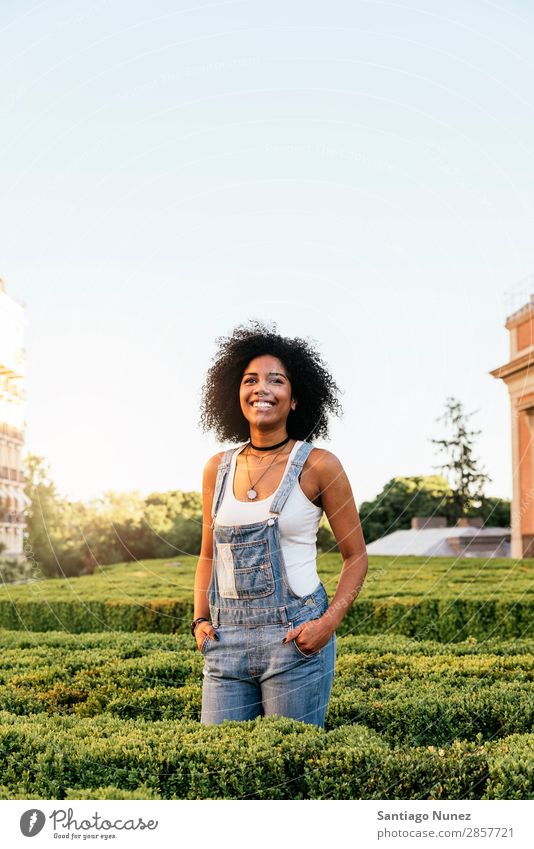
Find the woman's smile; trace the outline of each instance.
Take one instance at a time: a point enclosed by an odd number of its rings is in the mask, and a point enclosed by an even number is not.
[[[270,409],[274,406],[274,402],[262,401],[254,401],[250,404],[256,409]]]

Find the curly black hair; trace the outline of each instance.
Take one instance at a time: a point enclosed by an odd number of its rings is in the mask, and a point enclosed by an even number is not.
[[[258,356],[268,354],[277,358],[283,363],[291,384],[293,397],[298,400],[297,408],[288,412],[287,431],[291,438],[308,441],[318,437],[328,438],[328,411],[338,416],[342,414],[342,409],[337,397],[340,390],[311,341],[306,339],[282,337],[276,331],[276,325],[273,321],[270,327],[259,320],[251,320],[250,327],[238,325],[229,337],[216,337],[219,348],[212,361],[201,395],[201,417],[199,422],[204,431],[213,430],[220,441],[240,442],[250,438],[249,424],[242,412],[239,401],[239,389],[245,368],[251,360]]]

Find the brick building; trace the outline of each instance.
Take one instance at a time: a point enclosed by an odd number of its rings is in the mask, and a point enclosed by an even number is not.
[[[510,357],[509,362],[491,371],[491,375],[504,381],[508,389],[511,407],[513,483],[511,522],[512,529],[511,548],[511,556],[515,558],[534,557],[534,293],[529,301],[507,318],[505,325],[509,332]]]

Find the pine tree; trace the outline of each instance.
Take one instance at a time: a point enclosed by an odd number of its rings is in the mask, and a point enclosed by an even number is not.
[[[453,397],[448,397],[445,404],[445,413],[435,421],[444,423],[449,432],[449,438],[431,440],[439,453],[445,454],[446,462],[433,467],[448,473],[451,490],[451,511],[456,518],[473,515],[475,510],[483,505],[485,501],[483,490],[484,484],[492,480],[479,465],[479,460],[474,457],[474,439],[481,431],[468,429],[468,420],[475,413],[465,414],[462,403]]]

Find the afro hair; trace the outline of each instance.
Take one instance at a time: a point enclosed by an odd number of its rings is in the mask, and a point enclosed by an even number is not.
[[[284,337],[278,334],[274,321],[270,327],[260,321],[252,320],[250,326],[238,325],[229,337],[217,337],[218,350],[212,360],[201,395],[201,413],[200,424],[204,431],[213,430],[220,442],[239,442],[250,439],[249,424],[242,412],[239,401],[239,390],[243,374],[248,363],[256,357],[267,354],[278,358],[283,364],[290,380],[293,397],[298,401],[296,410],[290,411],[287,421],[287,432],[290,437],[299,440],[311,441],[317,437],[328,438],[328,412],[340,417],[342,409],[338,399],[339,389],[316,349],[310,340]]]

